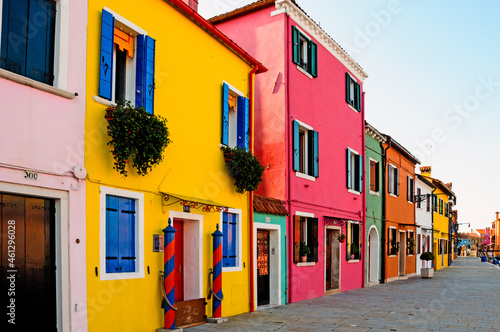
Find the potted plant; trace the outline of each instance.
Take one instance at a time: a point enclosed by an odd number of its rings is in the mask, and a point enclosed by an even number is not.
[[[432,267],[430,268],[426,267],[421,269],[421,274],[422,278],[433,278],[433,271],[434,271]],[[427,262],[426,265],[428,265],[428,261],[433,260],[434,260],[435,257],[433,253],[429,251],[426,251],[420,255],[421,260],[423,260]]]
[[[415,243],[415,239],[413,237],[409,237],[407,240],[407,245],[409,252],[407,252],[411,255],[415,254],[414,253]]]
[[[338,239],[340,243],[344,243],[346,238],[346,235],[343,233],[341,233],[338,235]]]
[[[354,260],[357,256],[359,252],[359,248],[357,243],[353,243],[350,245],[351,253],[351,260]]]
[[[399,242],[394,242],[391,244],[390,255],[397,255],[399,251]]]
[[[252,191],[257,189],[262,179],[264,167],[257,158],[245,149],[238,147],[231,148],[223,145],[222,149],[226,163],[226,167],[235,180],[236,191],[241,194],[247,191]]]
[[[305,242],[301,242],[300,245],[299,254],[300,252],[300,258],[301,262],[307,262],[307,257],[310,253],[310,249]]]
[[[163,160],[163,152],[170,142],[168,129],[166,125],[166,119],[156,115],[148,113],[143,107],[136,108],[128,101],[124,102],[126,103],[114,105],[106,109],[105,119],[108,121],[107,130],[110,140],[107,145],[111,147],[111,152],[114,159],[114,169],[118,171],[121,175],[127,176],[126,166],[129,165],[136,169],[137,173],[144,176]]]

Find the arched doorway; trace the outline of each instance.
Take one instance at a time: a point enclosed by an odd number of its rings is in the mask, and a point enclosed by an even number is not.
[[[370,229],[368,239],[368,284],[379,283],[379,245],[380,247],[379,238],[379,234],[377,229],[374,225]]]

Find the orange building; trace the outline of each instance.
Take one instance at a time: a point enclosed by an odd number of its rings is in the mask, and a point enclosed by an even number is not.
[[[495,221],[492,222],[492,229],[491,231],[492,235],[490,241],[493,246],[494,254],[496,255],[500,255],[500,220],[499,216],[500,212],[496,212],[496,217]]]
[[[386,282],[394,281],[401,277],[405,278],[416,274],[416,256],[415,243],[416,235],[414,197],[415,177],[415,166],[421,162],[401,145],[389,136],[386,135],[387,142],[383,144],[385,153],[385,188],[384,192],[385,198],[385,225],[384,229],[385,241],[385,257],[384,278]]]

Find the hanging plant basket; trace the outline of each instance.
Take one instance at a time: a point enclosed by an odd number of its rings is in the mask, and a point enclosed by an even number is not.
[[[244,149],[239,147],[230,148],[223,145],[222,149],[226,163],[226,167],[235,180],[236,191],[241,194],[247,191],[249,192],[257,189],[259,184],[261,183],[264,170],[264,167],[256,157]]]
[[[111,152],[114,159],[114,169],[124,176],[128,174],[126,169],[127,163],[135,168],[138,174],[144,176],[163,160],[163,153],[165,149],[171,141],[165,119],[159,116],[146,112],[143,107],[139,108],[134,108],[128,100],[123,104],[113,105],[106,109],[105,119],[108,121],[107,132],[111,139],[107,144],[111,147]]]
[[[340,233],[338,236],[338,240],[340,243],[344,243],[346,239],[346,235],[344,233]]]

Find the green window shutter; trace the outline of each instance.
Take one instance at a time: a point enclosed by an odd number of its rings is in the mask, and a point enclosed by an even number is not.
[[[360,155],[357,156],[357,157],[359,168],[359,175],[358,179],[359,183],[359,191],[360,193],[363,192],[363,157]]]
[[[351,149],[349,148],[347,148],[346,153],[346,167],[347,183],[347,187],[348,189],[352,189],[351,177],[352,167],[354,165],[351,165]]]
[[[351,78],[349,74],[350,73],[346,73],[346,102],[349,104],[351,104],[350,88]]]
[[[294,120],[293,123],[293,170],[296,171],[300,171],[300,144],[299,129],[300,125],[299,125],[298,121]]]
[[[355,82],[354,83],[355,90],[354,103],[354,108],[359,111],[360,111],[361,107],[360,92],[360,87],[359,83]]]
[[[318,75],[318,57],[317,50],[318,48],[316,43],[312,41],[308,42],[309,50],[310,72],[313,77],[317,77]]]
[[[300,64],[300,33],[298,29],[294,26],[292,26],[292,39],[293,59],[293,63],[298,64]]]
[[[398,168],[396,168],[396,178],[395,180],[397,185],[396,188],[396,196],[399,196],[400,192],[400,181],[399,177],[400,173]]]
[[[319,133],[315,131],[313,131],[313,176],[317,178],[318,176],[319,178]]]

